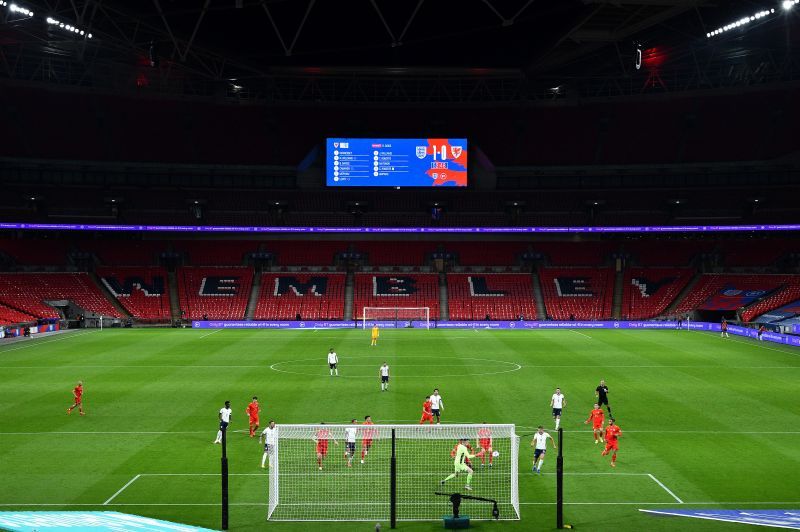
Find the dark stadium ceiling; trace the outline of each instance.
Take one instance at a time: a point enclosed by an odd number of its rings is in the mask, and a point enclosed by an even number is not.
[[[800,8],[782,14],[779,0],[240,0],[19,0],[18,4],[36,11],[36,21],[0,14],[0,72],[7,77],[21,77],[17,63],[23,58],[29,64],[41,58],[77,58],[79,63],[139,68],[150,66],[151,55],[157,57],[159,70],[205,80],[232,81],[291,75],[301,76],[326,75],[368,76],[445,75],[517,77],[529,81],[631,75],[636,43],[640,43],[651,65],[695,70],[694,77],[702,77],[701,65],[730,58],[777,52],[781,59],[761,59],[748,70],[756,69],[761,62],[781,63],[784,54],[798,42],[790,30],[799,17]],[[705,34],[722,25],[757,11],[776,8],[779,13],[743,31],[708,40]],[[42,21],[48,16],[94,33],[91,40],[54,29]],[[75,64],[55,71],[51,77],[99,75],[96,71],[78,74]]]

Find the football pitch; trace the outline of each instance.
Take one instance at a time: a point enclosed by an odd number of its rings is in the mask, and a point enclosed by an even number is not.
[[[548,455],[541,475],[531,474],[530,436],[540,423],[555,436],[549,402],[557,385],[564,392],[565,521],[580,530],[747,530],[751,526],[678,518],[656,517],[638,512],[643,508],[800,509],[800,350],[738,338],[720,339],[716,334],[680,331],[559,330],[555,331],[383,330],[378,347],[370,347],[368,330],[238,331],[135,329],[74,332],[0,346],[0,464],[0,510],[112,510],[217,529],[220,525],[219,490],[220,447],[212,444],[217,428],[217,413],[225,400],[232,401],[233,418],[229,436],[231,530],[373,530],[374,523],[267,523],[267,475],[260,467],[262,446],[248,437],[244,409],[254,394],[262,404],[261,423],[341,423],[370,414],[375,422],[417,423],[424,397],[438,386],[445,404],[442,423],[514,423],[522,437],[520,448],[521,521],[476,522],[480,530],[545,530],[555,528],[555,452]],[[600,378],[608,383],[611,408],[622,430],[617,468],[613,469],[583,422],[588,416]],[[86,416],[66,415],[76,381],[84,380]],[[338,351],[340,378],[329,377],[325,356],[330,346]],[[377,369],[385,360],[391,367],[390,391],[381,393]],[[442,522],[400,522],[400,530],[439,530]],[[418,467],[425,470],[425,460],[452,460],[438,457],[421,457]],[[338,449],[327,460],[342,460]]]

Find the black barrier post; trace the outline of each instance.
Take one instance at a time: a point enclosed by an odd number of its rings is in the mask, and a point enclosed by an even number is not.
[[[556,510],[557,526],[558,529],[564,529],[563,522],[563,428],[558,428],[558,452],[556,464],[556,473],[557,487],[556,502],[557,506]]]
[[[396,437],[395,430],[393,427],[392,432],[391,457],[390,466],[390,525],[392,529],[396,528],[396,472]]]
[[[222,435],[222,446],[221,469],[221,530],[228,530],[229,522],[229,500],[228,477],[228,462],[226,450],[226,430],[223,430]]]

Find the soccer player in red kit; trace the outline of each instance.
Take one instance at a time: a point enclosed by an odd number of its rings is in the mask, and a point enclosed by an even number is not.
[[[323,470],[322,462],[326,456],[328,451],[328,444],[332,437],[331,433],[328,429],[323,427],[318,430],[314,438],[316,445],[316,454],[319,470]],[[334,444],[338,445],[337,441],[333,438]],[[323,421],[320,425],[324,425]]]
[[[606,445],[604,451],[600,454],[605,457],[609,452],[613,450],[611,465],[611,467],[616,467],[616,463],[618,447],[618,438],[622,433],[620,428],[615,423],[614,418],[609,418],[608,425],[605,430]]]
[[[72,391],[74,399],[74,404],[68,408],[67,413],[68,415],[71,414],[72,410],[77,407],[79,409],[80,415],[85,415],[82,405],[83,386],[82,381],[79,381]]]
[[[255,433],[259,427],[259,418],[260,408],[257,397],[253,396],[251,404],[250,402],[246,409],[246,413],[249,417],[249,433],[251,438],[255,437]]]
[[[361,456],[361,464],[364,464],[364,460],[373,443],[373,440],[377,431],[371,428],[363,429],[362,447]],[[365,419],[362,425],[373,425],[371,418],[371,416],[365,416]]]
[[[493,458],[492,439],[492,434],[491,429],[487,426],[483,426],[477,431],[479,447],[483,450],[479,453],[481,460],[481,464],[485,466],[486,458],[487,453],[489,457],[489,467],[492,467]],[[486,421],[482,423],[486,425]]]
[[[423,424],[427,421],[431,424],[433,424],[432,404],[430,400],[430,396],[426,396],[425,400],[423,404],[422,412],[422,416],[419,424]]]
[[[603,434],[604,412],[600,408],[599,404],[595,403],[594,408],[590,413],[589,418],[583,423],[588,424],[591,420],[593,427],[593,432],[595,444],[598,444],[598,436],[600,442],[603,442]]]

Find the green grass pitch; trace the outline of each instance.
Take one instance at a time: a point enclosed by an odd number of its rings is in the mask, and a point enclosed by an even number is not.
[[[565,521],[580,530],[746,530],[748,526],[643,515],[638,508],[800,508],[800,350],[734,338],[724,340],[713,334],[681,331],[502,331],[383,330],[378,348],[370,348],[368,331],[211,331],[142,329],[74,332],[0,347],[0,462],[2,466],[0,501],[3,510],[114,510],[214,528],[219,528],[219,446],[213,446],[217,412],[227,398],[233,402],[234,430],[245,430],[244,407],[254,393],[263,403],[262,424],[271,418],[286,423],[342,422],[370,414],[375,421],[417,422],[422,398],[438,386],[446,405],[443,422],[516,423],[520,434],[530,434],[538,423],[552,431],[549,399],[559,385],[568,399],[561,425],[565,428]],[[319,524],[266,522],[266,478],[259,467],[261,447],[240,431],[229,434],[231,477],[231,528],[237,530],[297,531],[321,528]],[[548,457],[541,477],[530,474],[530,436],[521,442],[520,476],[521,522],[477,523],[481,530],[547,530],[555,527],[555,456]],[[584,424],[594,399],[594,389],[603,377],[609,386],[611,406],[623,431],[617,468],[612,470]],[[65,415],[77,380],[84,380],[87,416]],[[339,352],[341,378],[329,378],[325,354],[331,345]],[[390,392],[380,393],[377,371],[385,359],[393,369]],[[332,523],[325,530],[373,530],[371,523]],[[403,522],[402,530],[438,530],[442,523]],[[141,478],[103,505],[136,475]]]

